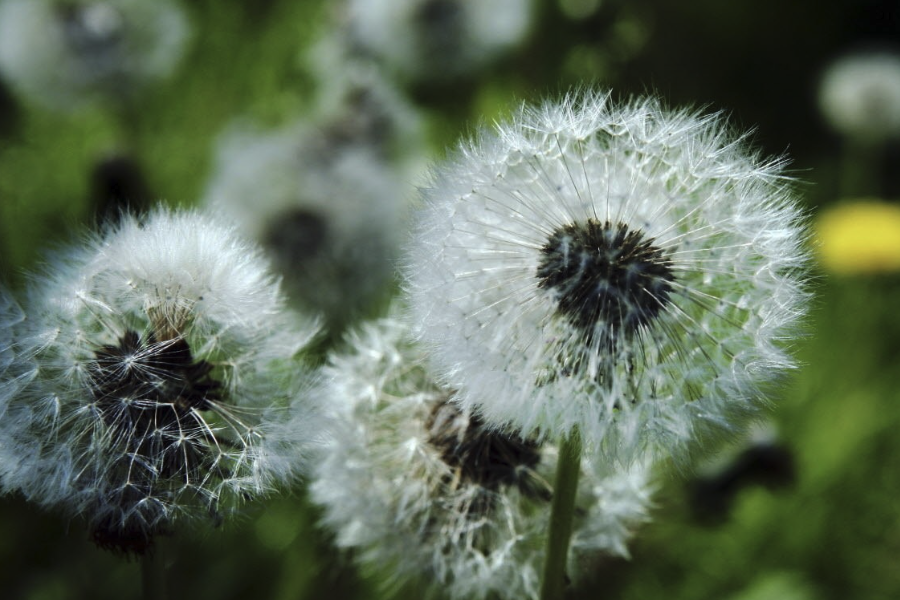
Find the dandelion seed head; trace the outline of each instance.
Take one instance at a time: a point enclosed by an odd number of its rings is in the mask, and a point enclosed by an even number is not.
[[[439,385],[427,367],[421,347],[412,341],[406,324],[394,317],[363,325],[347,336],[347,352],[332,355],[324,370],[322,395],[333,413],[334,435],[318,462],[310,493],[324,509],[324,523],[336,532],[339,546],[353,548],[363,564],[392,574],[394,585],[418,576],[432,581],[434,588],[450,598],[483,598],[492,594],[510,598],[536,598],[550,512],[552,474],[558,457],[556,446],[495,428],[452,401],[453,391]],[[570,576],[578,578],[581,568],[603,554],[627,555],[626,543],[634,527],[646,520],[650,496],[648,469],[641,464],[620,472],[586,459],[578,493]]]
[[[219,145],[214,172],[205,194],[204,204],[236,220],[245,234],[261,243],[284,280],[285,290],[297,306],[325,314],[334,324],[346,320],[365,310],[383,294],[392,276],[392,262],[398,247],[397,233],[405,195],[393,168],[372,148],[329,135],[324,129],[307,124],[297,124],[281,131],[266,133],[236,127],[225,134]]]
[[[837,131],[852,138],[873,141],[896,138],[900,133],[900,54],[885,52],[858,52],[846,55],[833,62],[823,73],[819,90],[819,104],[826,121]]]
[[[449,162],[435,169],[407,256],[407,283],[413,319],[442,384],[457,391],[457,400],[496,427],[511,426],[539,439],[556,439],[577,427],[588,444],[616,461],[628,462],[645,453],[681,459],[698,446],[697,439],[739,426],[761,404],[763,383],[793,364],[783,345],[803,314],[806,297],[801,272],[807,260],[801,216],[779,160],[764,161],[718,117],[665,109],[653,98],[615,104],[606,94],[586,92],[535,108],[523,108],[510,120],[464,144]]]
[[[322,124],[323,134],[339,145],[364,145],[393,166],[412,175],[422,168],[422,155],[426,153],[422,115],[378,66],[371,61],[356,57],[332,35],[319,40],[307,54],[307,64],[316,81],[316,87],[312,118],[314,122]]]
[[[91,238],[82,248],[65,251],[29,289],[26,296],[27,315],[12,328],[12,349],[35,374],[23,386],[2,398],[0,428],[9,462],[1,477],[5,491],[21,491],[30,500],[87,518],[95,541],[105,548],[140,554],[178,520],[212,514],[218,519],[247,499],[293,481],[305,468],[306,455],[317,440],[315,410],[303,393],[302,366],[294,359],[318,329],[315,322],[287,315],[279,289],[258,249],[236,236],[234,230],[200,213],[177,213],[157,209],[143,218],[124,217],[118,226]],[[2,372],[3,383],[18,379]]]
[[[179,5],[170,1],[122,0],[6,0],[0,4],[0,70],[24,96],[46,107],[58,110],[68,110],[99,99],[120,100],[129,98],[147,82],[165,77],[173,70],[183,52],[190,33],[189,23]]]
[[[374,58],[396,77],[411,82],[431,82],[469,75],[524,41],[531,27],[533,4],[530,0],[486,0],[479,2],[452,0],[382,0],[372,1],[346,0],[343,11],[345,43],[358,54]]]

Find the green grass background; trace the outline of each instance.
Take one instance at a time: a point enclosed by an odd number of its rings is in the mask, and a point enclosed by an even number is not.
[[[815,303],[805,337],[795,342],[802,365],[774,393],[772,421],[797,462],[795,485],[774,492],[757,486],[739,493],[725,522],[701,525],[691,516],[687,491],[691,473],[663,477],[651,523],[642,528],[632,544],[632,559],[599,563],[593,581],[575,593],[578,598],[786,600],[900,599],[900,280],[896,275],[839,277],[815,271]],[[425,115],[435,157],[478,124],[499,116],[520,100],[558,95],[576,84],[612,87],[618,96],[654,91],[674,105],[688,104],[726,110],[739,128],[756,127],[754,141],[768,154],[790,153],[792,173],[811,216],[838,200],[842,145],[817,116],[815,92],[821,68],[845,50],[900,40],[900,10],[896,2],[784,0],[604,1],[590,19],[567,18],[555,0],[541,0],[536,27],[526,46],[467,85],[415,96]],[[153,195],[171,205],[192,206],[206,183],[215,136],[237,116],[277,125],[308,108],[316,83],[303,62],[303,52],[326,27],[329,5],[321,0],[267,0],[256,2],[197,0],[186,4],[195,32],[189,52],[174,78],[145,91],[124,133],[114,115],[97,108],[60,116],[29,106],[6,88],[0,96],[0,275],[12,287],[22,286],[25,272],[38,266],[41,253],[75,237],[93,220],[89,173],[96,160],[128,142],[139,161]],[[168,541],[174,598],[362,599],[379,597],[381,575],[358,573],[349,555],[335,551],[301,491],[248,507],[244,517],[217,530],[198,528]],[[0,597],[33,600],[130,598],[139,596],[139,566],[93,548],[80,521],[69,522],[14,497],[0,498]],[[872,171],[879,176],[858,193],[877,191],[891,201],[900,198],[900,152],[895,144]],[[419,598],[422,590],[414,584],[396,593],[399,598]]]

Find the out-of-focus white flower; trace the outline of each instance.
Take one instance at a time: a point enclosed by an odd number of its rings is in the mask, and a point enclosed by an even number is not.
[[[129,97],[145,83],[168,76],[183,53],[189,34],[189,24],[181,6],[169,0],[3,0],[0,4],[0,72],[26,97],[49,108],[66,110],[100,98],[119,100]]]
[[[293,300],[327,315],[332,322],[339,322],[365,311],[385,293],[392,278],[399,240],[401,216],[407,194],[390,164],[374,149],[331,129],[301,123],[280,131],[261,133],[247,129],[231,129],[219,142],[214,171],[205,193],[204,204],[233,218],[249,236],[261,242],[284,278],[286,291]]]
[[[433,581],[434,587],[450,598],[536,598],[550,513],[551,484],[557,458],[556,446],[502,433],[450,401],[453,392],[439,386],[425,364],[420,347],[411,342],[407,327],[391,318],[363,326],[347,338],[348,352],[332,356],[324,371],[323,401],[333,410],[334,437],[317,463],[311,490],[314,499],[324,507],[324,522],[337,533],[337,545],[356,549],[359,560],[394,576],[394,585],[417,575]],[[617,473],[591,460],[583,460],[578,493],[569,573],[575,578],[601,554],[627,555],[626,543],[633,527],[646,520],[650,497],[647,468],[637,465]]]
[[[745,148],[745,140],[729,131],[718,117],[665,109],[651,98],[616,106],[604,94],[586,93],[534,109],[524,108],[510,121],[466,144],[433,176],[409,251],[408,286],[415,321],[443,384],[459,391],[458,400],[497,426],[512,425],[531,435],[556,440],[577,427],[586,443],[625,463],[646,450],[680,459],[702,434],[738,426],[741,417],[761,402],[759,385],[793,364],[783,347],[804,312],[806,297],[798,270],[807,261],[800,216],[779,161],[764,162]]]
[[[355,52],[373,57],[400,78],[413,81],[437,81],[467,76],[522,42],[531,28],[533,8],[531,0],[347,0],[341,8],[346,42]]]
[[[867,52],[846,55],[830,65],[824,73],[820,84],[819,102],[822,112],[830,125],[839,132],[849,137],[876,141],[900,136],[900,55],[884,52]]]
[[[329,137],[335,145],[365,146],[391,163],[401,166],[411,164],[421,170],[426,155],[422,119],[420,114],[391,82],[386,79],[381,69],[371,61],[355,59],[326,44],[319,44],[311,50],[308,62],[317,82],[313,113],[311,120],[320,125],[322,135]]]
[[[86,517],[98,545],[138,554],[183,517],[221,516],[243,501],[293,481],[303,470],[306,455],[320,435],[315,410],[303,391],[309,384],[296,357],[318,329],[313,321],[304,323],[284,311],[281,293],[258,249],[235,236],[234,230],[198,213],[177,214],[159,209],[141,220],[126,216],[117,227],[60,256],[26,293],[24,318],[9,300],[1,318],[10,328],[11,343],[3,342],[13,360],[0,375],[0,479],[5,492],[18,491],[36,503]]]

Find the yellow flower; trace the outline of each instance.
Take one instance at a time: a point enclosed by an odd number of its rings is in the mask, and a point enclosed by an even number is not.
[[[819,257],[822,265],[830,271],[842,274],[891,272],[900,270],[900,206],[875,199],[865,199],[838,206],[823,212],[818,219],[816,232],[819,243]]]

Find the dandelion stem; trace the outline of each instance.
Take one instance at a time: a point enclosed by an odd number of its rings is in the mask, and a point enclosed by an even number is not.
[[[168,600],[166,569],[166,558],[162,543],[157,539],[152,547],[140,557],[141,562],[142,596],[143,600]]]
[[[576,429],[560,443],[559,455],[552,502],[545,563],[540,600],[560,600],[563,596],[566,584],[566,568],[580,468],[582,445],[580,433]]]

